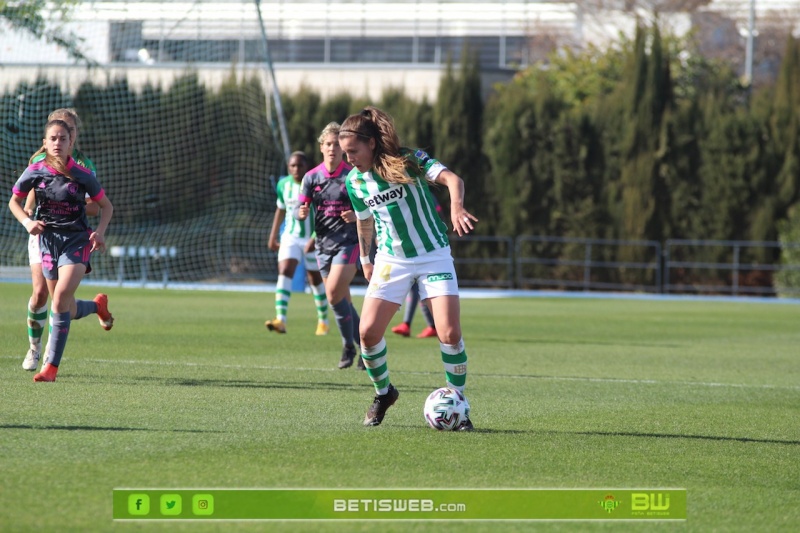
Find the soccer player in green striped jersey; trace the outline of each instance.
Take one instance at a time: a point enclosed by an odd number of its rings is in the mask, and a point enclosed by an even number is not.
[[[22,365],[23,369],[33,371],[37,370],[41,354],[41,344],[44,327],[47,322],[47,305],[49,294],[42,268],[42,261],[39,246],[39,237],[35,235],[28,235],[28,250],[33,292],[28,304],[27,315],[27,325],[29,348]],[[59,108],[48,115],[48,121],[59,119],[69,124],[72,141],[72,157],[77,164],[90,170],[96,172],[93,162],[76,147],[80,119],[74,109],[68,108]],[[30,217],[35,217],[35,194],[32,190],[26,199],[24,210]],[[99,212],[99,206],[87,198],[85,210],[87,216],[96,216]],[[44,150],[40,150],[29,159],[29,164],[39,163],[45,159],[46,155]]]
[[[357,228],[364,274],[369,282],[362,309],[360,334],[363,358],[377,394],[365,417],[364,426],[375,426],[381,423],[388,408],[396,402],[400,394],[390,381],[387,363],[387,348],[384,336],[387,327],[414,282],[418,284],[421,298],[426,301],[434,316],[447,387],[463,391],[466,382],[467,360],[460,324],[460,304],[456,274],[447,236],[447,227],[438,215],[428,184],[435,183],[446,187],[450,193],[452,226],[459,236],[469,233],[477,219],[463,207],[464,185],[462,179],[423,151],[401,148],[391,117],[375,107],[370,106],[344,120],[339,135],[340,145],[354,167],[345,181],[357,219]],[[374,236],[378,245],[374,265],[369,261]],[[468,420],[458,429],[472,430],[472,422]]]
[[[269,249],[278,252],[278,278],[276,283],[275,298],[276,319],[265,321],[265,326],[271,331],[286,333],[286,319],[291,293],[292,280],[298,264],[302,259],[316,304],[318,321],[315,335],[326,335],[329,329],[327,317],[328,313],[328,305],[324,286],[314,251],[305,252],[314,233],[313,217],[300,221],[291,214],[287,218],[286,213],[293,213],[298,206],[302,179],[310,167],[308,158],[304,152],[298,151],[291,154],[287,165],[290,175],[284,177],[277,183],[277,206],[268,242]],[[279,240],[278,234],[280,226],[285,222],[284,228]]]

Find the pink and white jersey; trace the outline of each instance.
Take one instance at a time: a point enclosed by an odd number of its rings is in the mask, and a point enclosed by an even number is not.
[[[333,172],[328,172],[323,163],[306,173],[302,181],[300,194],[298,199],[300,203],[310,203],[314,206],[316,241],[317,249],[325,253],[334,253],[344,246],[351,246],[358,243],[357,229],[355,223],[345,223],[341,217],[342,213],[353,209],[346,187],[345,178],[352,167],[343,161]]]
[[[90,227],[85,212],[86,196],[97,202],[105,196],[104,190],[98,181],[93,171],[79,165],[70,157],[66,167],[67,171],[73,179],[68,178],[42,161],[30,165],[19,178],[11,190],[15,196],[25,198],[30,190],[34,190],[36,199],[36,219],[44,221],[49,229],[64,232],[76,232],[87,231]]]

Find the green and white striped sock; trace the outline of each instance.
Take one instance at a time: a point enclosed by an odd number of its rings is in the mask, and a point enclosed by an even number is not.
[[[324,283],[321,283],[316,286],[312,285],[311,290],[314,298],[317,311],[318,321],[328,324],[328,310],[329,308],[325,290]]]
[[[38,309],[32,309],[29,303],[27,315],[27,324],[29,341],[30,345],[38,351],[41,351],[41,341],[44,328],[47,322],[47,305],[44,306]]]
[[[450,387],[463,392],[465,387],[467,371],[467,356],[462,338],[457,344],[452,345],[440,343],[441,355],[444,366],[447,384]]]
[[[367,374],[373,383],[377,394],[382,395],[386,394],[390,383],[388,367],[386,359],[387,351],[385,339],[382,338],[377,345],[370,347],[366,347],[362,346],[362,356],[366,369]]]
[[[286,323],[286,319],[291,293],[291,288],[292,282],[291,278],[283,275],[279,275],[277,280],[275,294],[275,301],[276,317]]]

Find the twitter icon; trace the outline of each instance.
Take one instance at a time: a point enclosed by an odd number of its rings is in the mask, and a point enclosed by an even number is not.
[[[162,515],[172,516],[181,514],[182,508],[182,500],[180,495],[176,494],[163,494],[160,498],[160,511]]]

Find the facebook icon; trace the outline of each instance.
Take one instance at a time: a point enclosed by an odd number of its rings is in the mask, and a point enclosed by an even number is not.
[[[150,510],[150,497],[146,494],[131,494],[128,498],[128,509],[129,515],[138,515],[140,516],[149,514]]]

